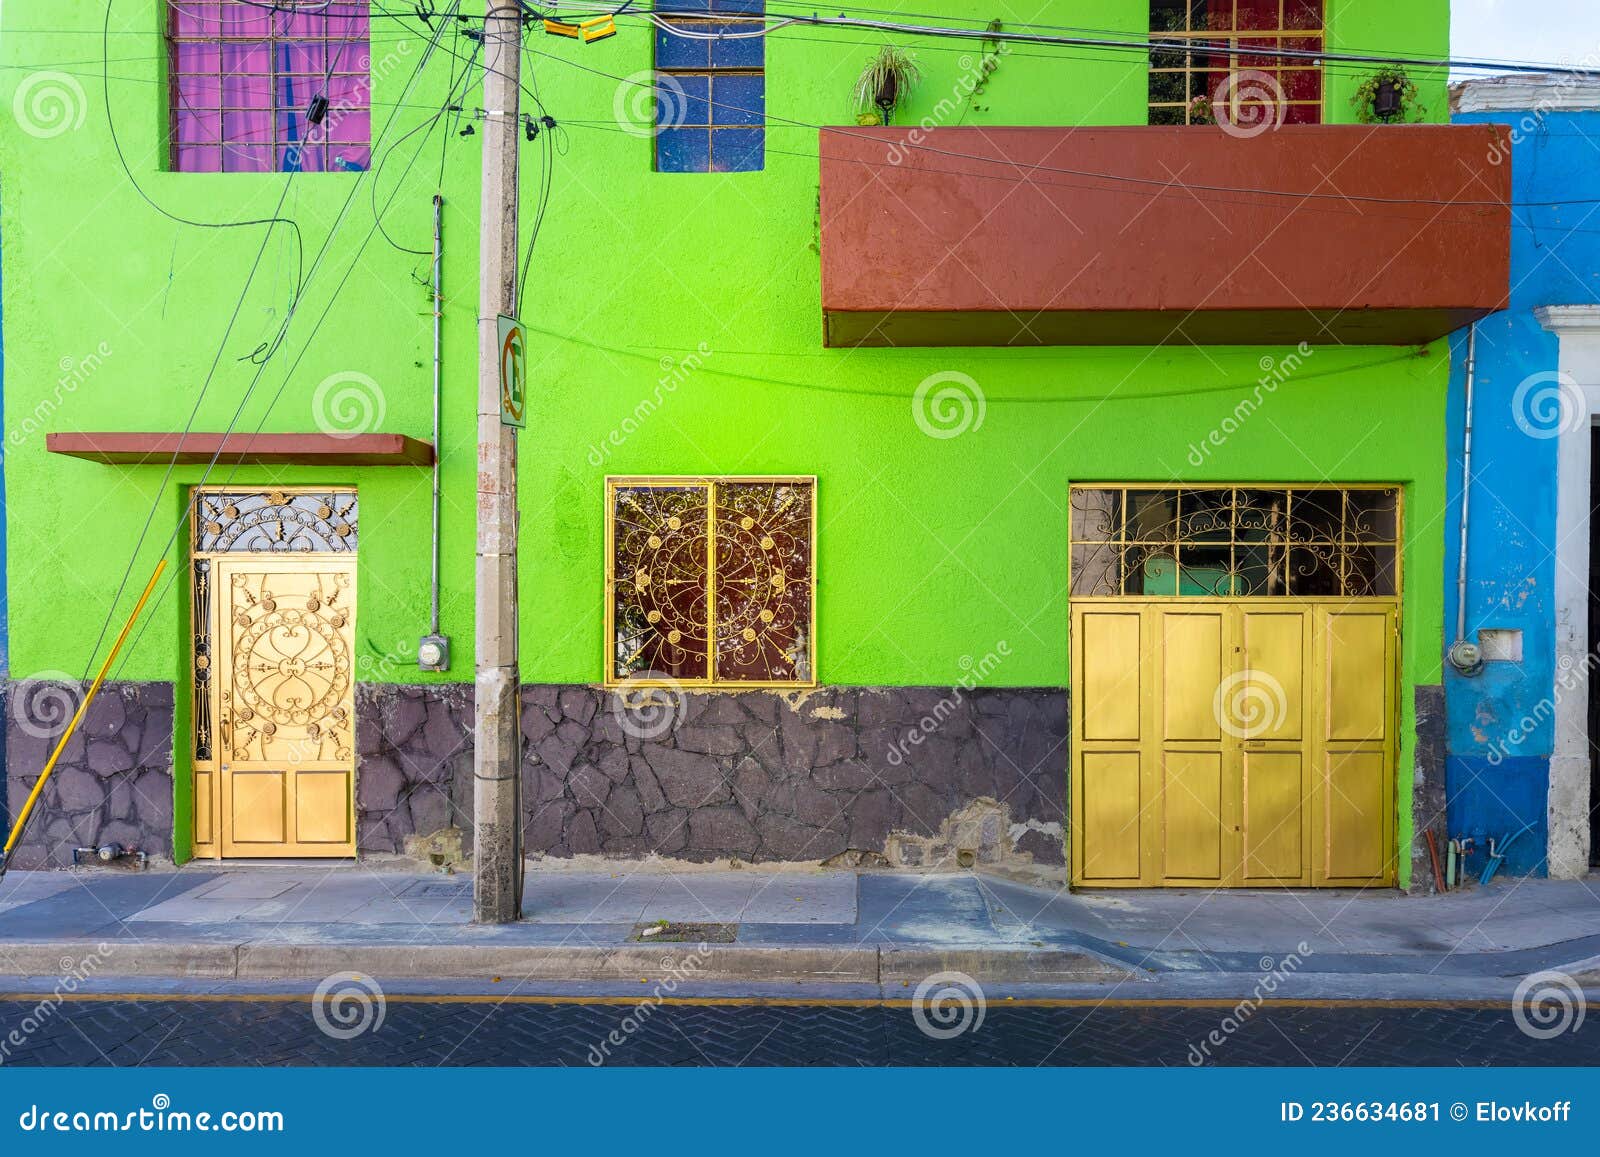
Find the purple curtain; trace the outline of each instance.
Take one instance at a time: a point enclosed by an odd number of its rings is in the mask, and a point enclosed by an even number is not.
[[[279,11],[237,0],[168,0],[171,53],[172,155],[174,169],[190,172],[239,172],[361,170],[370,164],[369,20],[366,0],[303,1]],[[320,125],[309,125],[305,115],[314,95],[326,92],[329,110]]]

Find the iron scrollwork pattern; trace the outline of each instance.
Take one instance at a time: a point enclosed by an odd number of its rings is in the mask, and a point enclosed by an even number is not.
[[[805,682],[811,680],[810,651],[812,548],[812,487],[804,482],[727,482],[716,486],[716,627],[715,666],[717,678],[724,681]]]
[[[808,479],[710,479],[706,480],[624,481],[613,484],[611,503],[611,656],[608,681],[648,678],[723,685],[808,683],[813,677],[812,657],[814,484]]]
[[[232,759],[347,760],[352,756],[350,704],[352,668],[349,640],[349,616],[344,604],[351,576],[338,572],[327,574],[238,574],[233,577],[231,634],[232,678],[222,708],[229,725],[224,741]]]
[[[1071,594],[1076,597],[1350,597],[1395,596],[1399,585],[1399,493],[1396,488],[1134,487],[1074,487],[1071,498]]]
[[[700,681],[709,676],[709,484],[701,485],[629,485],[616,487],[611,515],[613,519],[613,678],[625,679],[649,673],[679,680]]]
[[[196,496],[194,516],[194,552],[208,554],[251,552],[276,553],[350,553],[356,551],[358,535],[358,502],[354,490],[311,492],[269,490],[250,492],[202,492]]]
[[[193,668],[193,725],[194,757],[199,763],[213,759],[212,687],[214,658],[211,631],[211,609],[213,594],[211,579],[212,563],[207,559],[196,559],[193,564]]]

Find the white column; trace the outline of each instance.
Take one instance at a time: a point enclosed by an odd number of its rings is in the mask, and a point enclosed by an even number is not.
[[[1591,759],[1588,720],[1589,698],[1589,618],[1591,471],[1591,429],[1600,407],[1600,305],[1546,307],[1535,312],[1542,326],[1559,336],[1558,377],[1543,388],[1559,390],[1563,409],[1559,424],[1556,537],[1554,737],[1548,799],[1548,871],[1552,878],[1581,878],[1589,872]]]

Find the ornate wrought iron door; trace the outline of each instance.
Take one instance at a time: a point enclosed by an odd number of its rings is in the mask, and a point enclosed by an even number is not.
[[[222,488],[198,490],[192,508],[192,686],[193,850],[196,856],[353,856],[353,652],[359,505],[354,489],[283,487],[268,489]]]
[[[353,558],[287,557],[280,559],[218,558],[212,568],[214,599],[217,606],[215,738],[220,779],[220,853],[225,856],[354,856],[354,627],[356,582]]]

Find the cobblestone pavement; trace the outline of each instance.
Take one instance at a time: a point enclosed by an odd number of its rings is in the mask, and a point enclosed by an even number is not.
[[[1186,1066],[1214,1030],[1224,1034],[1228,1008],[1190,1005],[1049,1006],[991,1003],[980,1022],[945,1040],[923,1033],[910,1007],[824,1004],[788,1005],[540,1003],[391,999],[381,1008],[348,1009],[350,1027],[369,1026],[351,1039],[338,1039],[319,1029],[309,997],[287,999],[260,998],[67,1001],[50,1010],[26,1001],[0,1001],[0,1033],[5,1063],[27,1065],[648,1065],[1151,1065]],[[1600,1063],[1600,1022],[1541,1041],[1522,1034],[1505,1007],[1343,1005],[1264,1006],[1208,1053],[1220,1065],[1591,1065]]]

